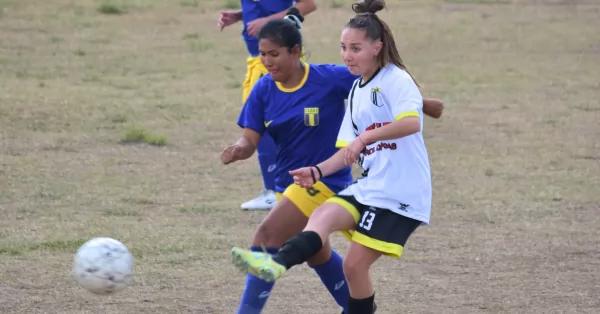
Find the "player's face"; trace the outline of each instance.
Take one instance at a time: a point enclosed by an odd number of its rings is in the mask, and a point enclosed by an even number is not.
[[[371,73],[377,68],[377,56],[381,49],[382,45],[381,41],[373,41],[366,37],[366,31],[362,29],[349,28],[345,28],[342,33],[341,38],[341,55],[350,72],[355,75],[362,75],[366,73]]]
[[[290,75],[295,67],[297,66],[299,57],[295,48],[290,52],[287,47],[282,47],[275,43],[267,39],[261,39],[259,42],[260,60],[269,72],[274,80],[280,82],[284,82]]]

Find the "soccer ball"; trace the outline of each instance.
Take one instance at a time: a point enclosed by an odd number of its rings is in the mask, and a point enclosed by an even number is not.
[[[80,247],[75,255],[73,268],[78,284],[89,291],[95,294],[104,295],[112,294],[122,290],[132,283],[133,269],[133,258],[126,246],[120,242],[114,239],[103,237],[90,239]]]

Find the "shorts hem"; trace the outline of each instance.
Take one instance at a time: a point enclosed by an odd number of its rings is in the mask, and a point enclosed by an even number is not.
[[[380,252],[384,255],[389,256],[395,258],[400,258],[403,252],[403,246],[393,243],[387,242],[380,240],[372,238],[361,233],[355,231],[352,236],[352,241],[372,249]]]

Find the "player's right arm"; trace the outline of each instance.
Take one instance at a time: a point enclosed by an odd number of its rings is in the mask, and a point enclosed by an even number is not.
[[[242,20],[242,10],[228,10],[226,11],[221,11],[220,16],[218,22],[218,26],[221,31],[226,27],[234,24],[237,22]]]
[[[221,162],[226,165],[233,162],[247,159],[252,156],[256,149],[258,142],[260,138],[260,134],[251,129],[245,128],[243,130],[242,136],[236,143],[225,148],[221,155]]]
[[[256,149],[261,136],[265,129],[264,121],[265,99],[265,86],[263,78],[259,80],[253,88],[238,118],[238,125],[243,128],[242,135],[236,143],[225,148],[221,155],[221,163],[228,164],[237,161],[246,159],[252,156]]]

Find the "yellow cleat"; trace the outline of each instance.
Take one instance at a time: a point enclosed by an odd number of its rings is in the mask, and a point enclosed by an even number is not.
[[[269,253],[255,252],[240,248],[234,247],[231,251],[232,263],[243,272],[254,275],[268,282],[273,282],[280,277],[284,275],[287,269],[282,265],[274,261]]]

